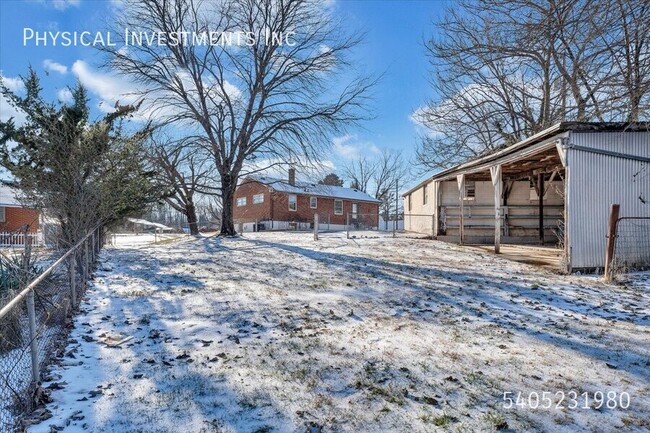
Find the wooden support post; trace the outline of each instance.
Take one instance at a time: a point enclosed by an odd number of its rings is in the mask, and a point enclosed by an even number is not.
[[[544,175],[541,171],[538,175],[537,183],[538,189],[538,202],[539,224],[539,239],[541,244],[544,245],[544,199],[543,201],[544,195]]]
[[[500,254],[501,225],[501,208],[502,186],[502,169],[500,165],[498,165],[490,168],[491,176],[494,189],[495,222],[495,233],[494,250],[496,254]]]
[[[433,223],[433,231],[434,239],[436,238],[439,232],[440,210],[440,205],[441,201],[440,196],[440,182],[436,181],[433,182],[434,188],[434,193],[433,218],[434,216]]]
[[[319,240],[318,231],[319,233],[319,218],[318,213],[315,213],[314,216],[314,239],[315,241]]]
[[[619,218],[620,208],[620,204],[611,204],[608,225],[607,244],[605,262],[605,270],[604,277],[606,281],[611,281],[612,277],[612,267],[615,251],[615,246],[617,223]]]
[[[463,246],[464,240],[464,212],[465,190],[465,174],[461,174],[457,176],[458,187],[459,189],[460,210],[460,214],[459,237],[459,244]]]
[[[349,218],[350,220],[350,215],[351,214],[347,213],[346,220],[346,238],[349,239],[350,237],[350,229],[349,225],[350,223]]]

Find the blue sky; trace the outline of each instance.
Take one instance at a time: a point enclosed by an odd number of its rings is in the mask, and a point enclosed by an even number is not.
[[[436,32],[432,20],[442,14],[445,3],[436,1],[366,1],[334,0],[332,10],[350,30],[362,30],[366,32],[365,41],[351,53],[361,71],[375,76],[383,74],[382,79],[374,90],[372,108],[376,117],[341,137],[333,137],[332,154],[324,156],[338,168],[347,160],[385,148],[396,150],[411,158],[417,138],[417,127],[410,119],[411,113],[433,95],[427,80],[428,65],[422,41]],[[41,76],[45,94],[51,99],[66,98],[65,86],[72,86],[77,78],[87,85],[96,106],[101,100],[110,101],[112,94],[120,89],[120,83],[98,67],[99,56],[95,48],[79,46],[23,46],[24,28],[30,28],[39,31],[98,31],[104,29],[104,22],[114,13],[118,1],[78,0],[2,0],[0,4],[0,70],[9,83],[19,75],[25,74],[30,63]],[[0,107],[0,114],[3,119],[14,113],[4,102]]]

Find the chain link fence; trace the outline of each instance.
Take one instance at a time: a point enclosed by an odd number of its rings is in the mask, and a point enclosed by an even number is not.
[[[170,233],[152,232],[150,233],[112,233],[107,236],[107,242],[109,242],[111,246],[118,247],[127,247],[147,245],[165,243],[184,238],[187,238],[191,235],[184,233]]]
[[[628,270],[643,269],[650,267],[650,217],[622,217],[616,220],[613,265],[617,273],[624,273]]]
[[[40,380],[48,379],[42,375],[53,355],[65,346],[66,324],[71,313],[76,309],[85,290],[93,266],[102,246],[102,230],[98,228],[89,233],[76,245],[58,256],[54,253],[40,262],[33,258],[30,242],[25,246],[20,256],[3,254],[0,269],[0,433],[24,431],[26,416],[47,401],[47,395],[39,386]]]

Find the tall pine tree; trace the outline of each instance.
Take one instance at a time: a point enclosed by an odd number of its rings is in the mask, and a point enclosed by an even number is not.
[[[63,245],[73,245],[87,232],[98,225],[110,225],[145,208],[148,204],[158,199],[157,191],[151,182],[152,173],[147,171],[142,162],[142,145],[149,133],[148,127],[130,133],[125,130],[125,120],[137,110],[136,106],[116,106],[115,111],[95,121],[90,120],[89,100],[85,88],[79,84],[72,90],[73,100],[68,104],[54,104],[46,102],[41,95],[41,88],[36,74],[32,69],[24,80],[25,92],[24,97],[11,91],[1,82],[0,89],[4,97],[17,109],[25,113],[26,122],[17,126],[13,119],[0,123],[0,156],[3,166],[13,177],[5,183],[18,189],[24,202],[42,209],[60,223]]]

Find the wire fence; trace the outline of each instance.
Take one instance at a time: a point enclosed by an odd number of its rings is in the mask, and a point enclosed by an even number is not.
[[[190,234],[182,233],[165,233],[154,232],[150,233],[112,233],[107,237],[107,241],[113,246],[118,247],[127,247],[144,245],[164,243],[183,238],[188,238]]]
[[[650,217],[621,217],[616,221],[615,234],[615,241],[613,261],[615,267],[619,273],[629,270],[640,269],[645,269],[650,267]]]
[[[102,230],[98,228],[89,233],[76,245],[59,256],[47,257],[46,268],[39,266],[33,258],[30,243],[26,244],[21,255],[12,257],[3,255],[0,278],[0,433],[23,431],[25,417],[46,401],[47,396],[38,384],[47,378],[43,373],[51,358],[65,346],[66,323],[72,312],[77,308],[86,288],[91,271],[102,246]]]
[[[315,214],[302,217],[292,217],[291,220],[282,220],[258,219],[254,221],[242,222],[236,222],[237,231],[241,233],[269,231],[310,231],[314,229],[316,215],[318,215],[318,229],[320,233],[329,232],[342,232],[358,230],[363,230],[392,232],[394,229],[399,231],[404,229],[404,221],[402,213],[398,215],[392,214],[378,213],[335,213],[319,212]]]

